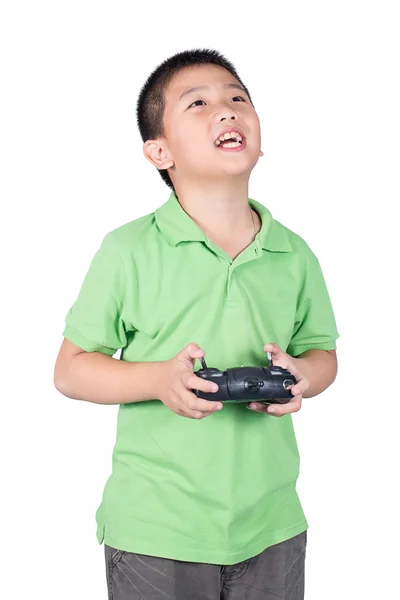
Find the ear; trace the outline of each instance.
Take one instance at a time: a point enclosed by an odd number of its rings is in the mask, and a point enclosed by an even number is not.
[[[173,166],[174,164],[173,160],[171,159],[162,139],[156,139],[152,140],[148,140],[144,143],[143,148],[143,152],[145,156],[157,169],[162,170],[167,169]]]

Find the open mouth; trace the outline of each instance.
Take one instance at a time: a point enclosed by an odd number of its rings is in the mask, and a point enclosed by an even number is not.
[[[240,133],[236,131],[231,131],[221,135],[216,139],[214,143],[216,148],[225,149],[237,149],[242,148],[246,145],[246,141],[244,137]]]

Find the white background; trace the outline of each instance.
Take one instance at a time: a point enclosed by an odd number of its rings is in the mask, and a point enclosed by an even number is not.
[[[333,385],[320,396],[306,400],[294,420],[301,457],[298,491],[309,523],[306,583],[306,600],[399,598],[399,454],[398,268],[399,140],[399,20],[395,2],[344,1],[326,2],[177,2],[67,1],[5,2],[0,14],[1,94],[1,255],[2,259],[1,428],[1,510],[2,596],[8,600],[39,597],[45,600],[107,600],[103,546],[98,546],[94,516],[111,466],[118,407],[70,400],[53,387],[53,372],[66,314],[77,295],[90,262],[107,231],[153,211],[168,199],[170,191],[144,156],[134,110],[138,94],[149,73],[169,55],[192,48],[216,48],[232,61],[251,93],[261,122],[263,156],[252,173],[249,195],[269,207],[274,217],[305,238],[321,262],[337,320],[339,373]]]

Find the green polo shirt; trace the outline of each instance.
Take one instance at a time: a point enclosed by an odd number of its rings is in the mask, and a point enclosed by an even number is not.
[[[265,343],[274,342],[293,357],[311,348],[327,350],[336,348],[335,340],[339,337],[330,300],[318,260],[304,240],[274,219],[266,207],[249,197],[249,203],[261,216],[262,226],[254,241],[234,259],[212,242],[182,208],[175,194],[171,193],[168,201],[154,212],[125,224],[106,234],[90,265],[77,298],[67,315],[63,336],[83,349],[113,355],[122,348],[120,360],[137,362],[169,360],[190,343],[195,342],[206,352],[206,365],[220,369],[242,366],[266,366]],[[279,418],[247,410],[246,403],[226,404],[221,411],[199,420],[178,416],[156,398],[149,401],[119,405],[116,440],[112,458],[112,472],[105,485],[101,502],[96,512],[97,540],[120,550],[186,561],[233,564],[254,556],[271,546],[303,532],[308,526],[296,489],[300,460],[291,414]],[[194,371],[202,367],[200,361],[196,361]]]

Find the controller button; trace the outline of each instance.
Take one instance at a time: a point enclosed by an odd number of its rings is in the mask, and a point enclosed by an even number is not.
[[[293,380],[287,379],[283,381],[283,386],[285,390],[286,390],[293,386],[294,384]]]

